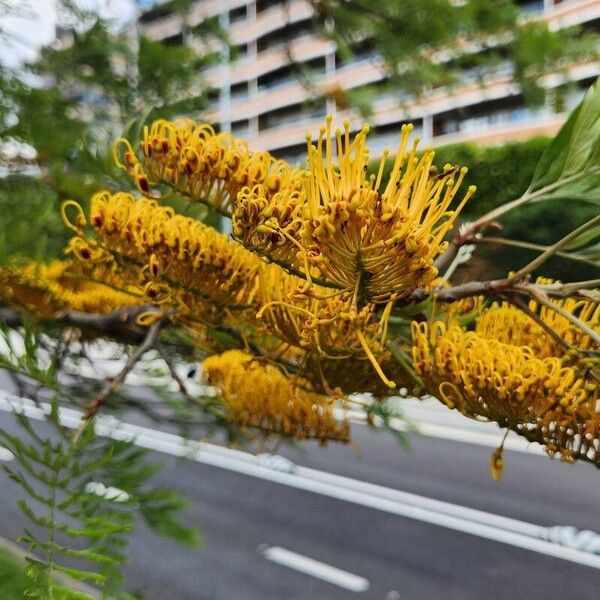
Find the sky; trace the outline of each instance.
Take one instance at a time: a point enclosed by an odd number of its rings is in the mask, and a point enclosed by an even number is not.
[[[40,45],[50,43],[54,37],[55,21],[54,0],[12,0],[15,9],[14,14],[19,16],[3,16],[1,26],[7,35],[6,39],[0,39],[0,59],[5,64],[12,67],[16,66],[21,62],[33,58]]]
[[[18,66],[21,62],[34,58],[38,48],[42,45],[48,44],[54,39],[56,22],[55,0],[10,0],[18,16],[2,17],[1,27],[8,34],[6,39],[0,39],[0,59],[5,65],[13,67]],[[122,22],[133,16],[135,0],[78,0],[81,5],[95,10],[104,17],[113,17]],[[149,0],[141,0],[140,5],[148,5]]]

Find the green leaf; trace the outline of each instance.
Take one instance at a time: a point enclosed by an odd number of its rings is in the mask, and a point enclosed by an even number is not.
[[[52,591],[54,600],[95,600],[94,596],[89,595],[89,594],[60,585],[54,584],[52,587]]]
[[[589,90],[585,97],[572,113],[559,132],[548,146],[539,161],[527,192],[531,193],[553,184],[567,177],[575,175],[593,166],[597,166],[600,137],[600,85],[597,81]]]
[[[575,250],[582,249],[593,241],[600,237],[600,225],[599,225],[584,232],[565,246],[564,247],[565,250]]]
[[[69,576],[74,579],[81,581],[89,581],[99,585],[105,584],[106,576],[100,573],[93,572],[64,566],[65,565],[54,564],[53,569]]]

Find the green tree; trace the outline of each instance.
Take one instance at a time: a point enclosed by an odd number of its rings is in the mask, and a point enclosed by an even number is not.
[[[465,1],[441,0],[389,0],[385,2],[373,2],[369,0],[311,0],[315,10],[315,19],[325,34],[336,42],[341,60],[347,59],[360,52],[376,51],[383,60],[387,71],[386,89],[419,97],[432,88],[460,83],[466,68],[483,80],[493,67],[509,61],[526,100],[536,105],[544,101],[544,93],[539,83],[539,77],[550,71],[565,71],[569,62],[596,54],[593,36],[583,34],[579,27],[551,31],[546,22],[524,16],[515,0],[469,0]],[[366,108],[373,91],[367,87],[347,92],[348,102],[357,101]]]
[[[221,59],[217,50],[200,54],[189,46],[177,46],[152,40],[140,34],[132,23],[119,27],[95,13],[84,10],[68,0],[59,2],[60,22],[66,26],[59,43],[43,47],[34,61],[15,68],[0,67],[0,140],[24,143],[35,149],[33,176],[23,176],[19,159],[4,167],[17,165],[16,172],[0,180],[0,209],[7,218],[0,232],[0,260],[10,254],[16,259],[54,255],[64,243],[64,231],[60,225],[57,210],[60,201],[66,198],[84,199],[100,187],[114,187],[119,184],[119,174],[113,167],[110,152],[112,140],[128,127],[133,116],[148,115],[163,117],[198,114],[206,105],[211,90],[199,75],[204,68]],[[192,33],[207,42],[212,38],[226,41],[215,20],[209,20]],[[14,3],[6,1],[0,4],[0,14],[10,15],[19,10]],[[17,236],[11,226],[27,222],[29,227]],[[188,8],[181,3],[180,10],[185,12]]]

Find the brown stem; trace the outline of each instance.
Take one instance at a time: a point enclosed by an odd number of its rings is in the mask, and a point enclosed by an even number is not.
[[[447,250],[435,259],[435,266],[439,272],[443,271],[450,266],[458,254],[461,247],[467,244],[476,243],[479,234],[489,227],[493,227],[497,229],[501,229],[500,224],[491,221],[475,222],[462,232],[459,232],[449,243]]]
[[[91,419],[95,416],[111,394],[117,390],[123,383],[128,375],[146,352],[150,350],[155,344],[166,319],[160,319],[151,325],[148,329],[144,340],[142,343],[130,357],[119,373],[109,382],[105,386],[91,401],[88,405],[82,418],[82,422],[75,435],[75,441],[81,436]]]
[[[189,402],[193,401],[193,398],[189,392],[185,383],[181,378],[176,371],[175,366],[172,361],[170,357],[165,349],[161,344],[157,344],[156,348],[159,354],[167,366],[168,369],[171,376],[177,384],[181,393]]]

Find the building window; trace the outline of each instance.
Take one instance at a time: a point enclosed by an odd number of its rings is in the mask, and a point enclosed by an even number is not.
[[[256,6],[256,10],[257,14],[262,12],[277,5],[282,4],[282,0],[257,0]]]
[[[314,26],[310,20],[305,20],[296,23],[288,24],[281,28],[265,35],[257,40],[257,50],[259,54],[263,52],[291,42],[296,39],[314,33]]]
[[[237,8],[233,9],[229,11],[229,20],[230,24],[234,24],[234,23],[246,20],[248,15],[247,11],[247,7],[248,6],[244,5]]]
[[[231,86],[231,99],[235,101],[242,100],[248,98],[249,93],[248,92],[248,82],[242,82]]]
[[[324,100],[321,99],[310,103],[299,103],[279,109],[260,115],[259,120],[259,131],[282,126],[286,126],[290,124],[302,121],[315,119],[324,117],[326,113],[326,105]]]
[[[543,109],[535,109],[527,106],[521,96],[515,96],[508,98],[486,102],[441,114],[435,115],[433,123],[434,136],[463,132],[474,132],[483,131],[506,124],[513,124],[535,118]]]
[[[174,14],[173,7],[173,2],[169,2],[156,6],[142,13],[139,18],[140,23],[147,24],[154,22]]]
[[[240,44],[242,45],[235,46],[233,50],[232,57],[236,60],[242,60],[248,58],[249,53],[249,49],[248,44]]]
[[[231,123],[231,131],[234,136],[244,137],[248,136],[249,130],[249,121],[246,119],[244,120],[235,121]]]
[[[336,50],[335,59],[336,68],[341,68],[348,65],[365,60],[372,60],[379,55],[377,50],[375,41],[371,38],[367,38],[354,44],[350,49],[350,53],[346,52],[343,54]]]
[[[317,76],[325,73],[325,57],[311,60],[301,66],[294,67],[289,65],[277,69],[258,78],[258,86],[259,92],[273,89],[287,85],[297,81],[299,73],[295,72],[295,69],[305,68],[311,76]]]
[[[161,43],[171,46],[178,46],[183,45],[184,41],[184,37],[182,32],[179,32],[179,33],[163,39]]]
[[[302,143],[287,147],[272,150],[271,154],[277,158],[284,160],[290,164],[296,166],[304,166],[306,163],[306,158],[307,150],[306,143]]]
[[[539,12],[544,10],[544,0],[525,0],[517,2],[517,3],[521,9],[525,12]]]

